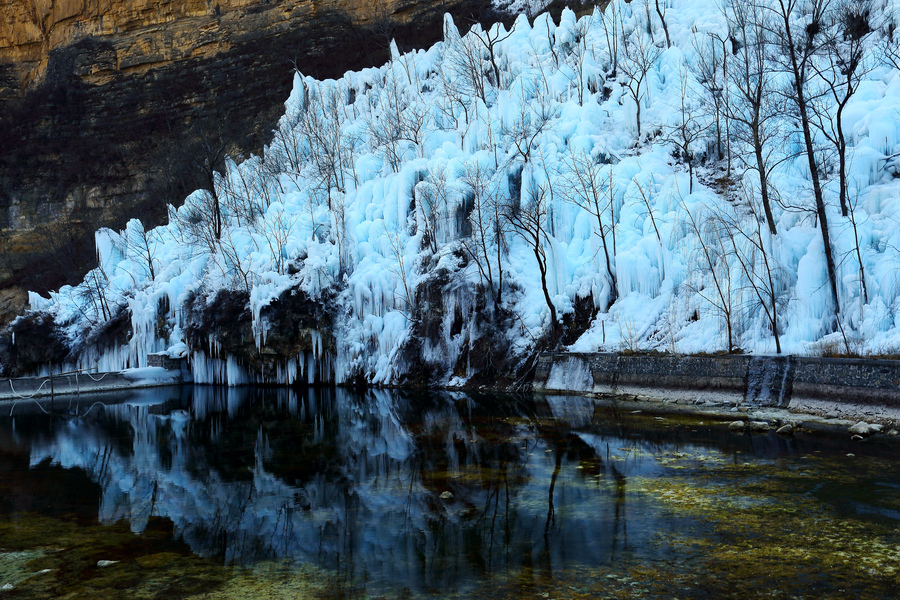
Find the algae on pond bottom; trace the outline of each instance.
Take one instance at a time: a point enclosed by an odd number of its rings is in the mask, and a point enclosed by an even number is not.
[[[35,575],[44,574],[29,568],[29,563],[33,560],[42,556],[44,553],[40,550],[12,551],[11,552],[0,550],[0,589],[10,585],[13,588],[17,587],[21,582]]]
[[[835,458],[823,459],[808,457],[805,469],[797,469],[793,461],[777,460],[738,464],[717,463],[713,468],[689,468],[659,477],[641,477],[634,479],[632,491],[660,502],[669,513],[696,519],[705,526],[697,536],[686,530],[660,532],[660,541],[695,563],[696,582],[690,585],[694,595],[702,591],[717,597],[746,597],[767,588],[774,597],[806,597],[803,592],[815,590],[815,598],[847,598],[847,590],[853,589],[855,597],[892,598],[900,586],[900,523],[888,519],[868,518],[840,513],[841,507],[852,506],[854,495],[874,503],[880,501],[866,490],[869,482],[877,480],[887,466],[875,458],[848,465]],[[647,574],[652,580],[661,576],[661,572]],[[895,504],[897,498],[886,498],[887,504]]]

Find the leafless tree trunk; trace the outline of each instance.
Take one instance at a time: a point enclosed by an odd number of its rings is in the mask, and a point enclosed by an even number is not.
[[[285,274],[287,259],[286,248],[289,240],[292,235],[297,220],[295,216],[286,213],[283,207],[273,208],[266,213],[265,218],[261,220],[261,232],[268,246],[273,263],[274,270],[279,274]]]
[[[781,354],[779,308],[781,301],[781,290],[784,285],[783,279],[788,275],[775,262],[769,247],[774,237],[769,235],[768,240],[764,234],[762,220],[753,189],[745,190],[745,202],[738,206],[746,206],[750,213],[751,218],[742,217],[736,211],[733,216],[719,215],[727,231],[726,235],[731,244],[732,248],[753,296],[755,296],[771,328],[776,346],[776,353]]]
[[[679,122],[676,126],[669,128],[668,139],[677,146],[679,157],[687,164],[689,175],[689,193],[693,193],[693,172],[695,153],[695,145],[705,134],[707,127],[696,115],[696,109],[690,103],[693,96],[689,87],[690,77],[686,64],[682,64],[680,72],[680,91]]]
[[[516,207],[510,206],[505,215],[512,228],[529,246],[533,252],[540,272],[542,289],[546,304],[550,313],[551,327],[554,332],[558,330],[557,313],[549,292],[547,277],[549,266],[547,247],[550,242],[547,230],[548,208],[548,195],[545,187],[532,182],[527,189],[527,201]]]
[[[223,231],[224,224],[221,203],[216,187],[216,176],[224,170],[227,157],[227,137],[218,125],[211,123],[205,119],[201,118],[195,121],[192,131],[195,152],[192,156],[192,161],[195,169],[203,181],[203,187],[208,193],[210,197],[210,221],[215,239],[220,239]]]
[[[614,204],[615,188],[612,175],[612,169],[608,166],[600,165],[584,152],[571,154],[567,162],[568,172],[563,182],[563,193],[565,198],[591,214],[596,220],[595,233],[600,239],[604,255],[608,282],[610,286],[610,306],[618,299],[619,295],[615,264],[616,259],[615,234],[617,223]]]
[[[418,225],[424,233],[423,240],[432,253],[436,253],[438,249],[438,237],[439,221],[446,218],[447,204],[447,187],[446,170],[443,166],[434,169],[430,169],[425,179],[417,184],[413,191],[417,213]]]
[[[374,149],[381,151],[394,172],[398,172],[405,154],[411,143],[420,153],[428,120],[428,110],[419,96],[412,96],[408,89],[397,82],[392,70],[389,70],[382,95],[380,96],[378,105],[371,107],[366,119],[367,129]]]
[[[583,18],[575,25],[575,36],[574,45],[568,57],[574,76],[570,78],[577,89],[579,106],[583,106],[584,102],[585,79],[584,74],[585,61],[589,53],[593,49],[588,47],[588,41],[587,37],[592,27],[593,21],[593,15]]]
[[[503,89],[503,82],[501,76],[501,70],[497,62],[497,49],[499,45],[506,40],[514,33],[515,25],[507,32],[501,23],[497,23],[488,30],[484,30],[477,24],[472,26],[467,37],[472,35],[482,45],[487,52],[491,66],[492,82],[497,89]]]
[[[610,57],[611,69],[607,76],[610,79],[616,79],[618,75],[619,47],[620,29],[619,0],[611,0],[604,11],[600,13],[604,34],[607,44],[607,49]]]
[[[848,202],[848,215],[853,229],[854,237],[854,247],[858,265],[861,291],[862,292],[863,304],[868,304],[869,300],[866,279],[864,264],[860,246],[860,242],[858,228],[855,211],[858,200],[858,193],[854,202]]]
[[[234,237],[235,231],[231,228],[226,228],[223,235],[218,244],[219,252],[215,257],[217,264],[220,256],[223,262],[219,265],[224,275],[231,277],[231,285],[233,289],[244,291],[249,294],[258,280],[258,276],[253,271],[249,256],[238,245]]]
[[[825,64],[810,63],[830,94],[809,103],[817,127],[834,146],[838,156],[839,194],[842,216],[848,217],[847,143],[842,121],[844,111],[869,68],[865,63],[868,38],[872,30],[870,23],[872,3],[868,0],[843,0],[834,12],[834,26],[824,45]]]
[[[666,42],[666,47],[671,49],[671,41],[667,24],[665,16],[667,7],[666,4],[667,0],[663,0],[662,6],[660,6],[660,0],[654,0],[657,14],[660,20],[665,34]]]
[[[408,269],[405,256],[404,247],[404,241],[399,230],[395,231],[389,230],[385,224],[384,230],[394,257],[397,262],[396,268],[391,270],[400,278],[404,291],[407,314],[407,316],[411,316],[415,306],[414,297],[410,286]]]
[[[807,94],[809,77],[813,60],[820,51],[824,36],[820,35],[825,26],[827,13],[831,0],[812,0],[808,2],[807,24],[803,32],[799,32],[795,21],[799,15],[800,0],[777,0],[774,9],[779,28],[783,57],[793,84],[787,95],[795,105],[798,113],[812,182],[818,220],[823,240],[828,276],[831,288],[835,315],[840,314],[840,306],[836,270],[830,237],[826,207],[820,178],[811,126],[809,99]]]
[[[639,183],[635,179],[634,182],[638,190],[642,200],[646,208],[659,244],[662,246],[661,237],[655,218],[650,200],[650,193]]]
[[[445,57],[445,61],[456,80],[460,82],[460,90],[466,95],[478,97],[485,103],[487,102],[484,61],[482,56],[485,49],[481,39],[474,35],[468,35],[460,37],[456,35],[448,35],[445,28],[445,35],[447,48]]]
[[[523,90],[519,113],[511,128],[503,130],[503,134],[509,137],[522,161],[527,164],[530,160],[532,151],[539,136],[550,127],[554,112],[552,101],[546,92],[538,89],[531,99],[527,99],[523,81],[522,86]]]
[[[636,105],[636,115],[637,137],[639,142],[641,135],[641,108],[646,92],[645,81],[650,71],[654,66],[660,55],[660,50],[653,43],[651,38],[635,30],[632,35],[624,38],[622,47],[624,52],[623,61],[621,65],[626,78],[625,86]]]
[[[502,302],[503,288],[503,273],[502,256],[506,245],[507,223],[504,213],[505,208],[499,189],[499,179],[478,163],[474,162],[467,164],[462,181],[469,189],[472,197],[472,209],[469,216],[469,222],[472,228],[472,235],[461,239],[462,244],[478,268],[480,276],[487,284],[487,289],[490,290],[495,309],[499,309]]]
[[[728,171],[730,175],[730,143],[728,77],[727,60],[728,52],[726,48],[726,44],[730,45],[730,40],[709,33],[702,40],[695,29],[692,41],[697,56],[698,80],[706,93],[705,104],[712,109],[716,132],[716,148],[718,160],[726,159],[726,154],[723,150],[724,145],[728,145]]]
[[[727,231],[722,222],[713,216],[701,221],[693,214],[682,198],[681,205],[688,218],[688,223],[698,242],[703,260],[713,281],[715,295],[710,294],[703,285],[692,286],[693,291],[710,304],[721,316],[725,324],[728,353],[733,352],[736,347],[734,340],[734,296],[732,285],[731,269],[728,259],[730,249],[726,247],[726,239],[730,242],[733,234]],[[710,243],[707,237],[710,228],[718,244]]]
[[[730,105],[729,118],[737,124],[736,137],[751,147],[753,159],[748,163],[759,175],[762,207],[770,233],[778,234],[771,205],[769,176],[774,165],[771,157],[774,150],[773,139],[778,134],[774,124],[780,111],[773,101],[773,90],[769,84],[771,66],[768,59],[774,27],[771,14],[755,1],[729,0],[726,16],[733,35],[740,47],[736,55],[731,59],[732,67],[728,72],[728,80],[736,93]]]
[[[157,235],[152,231],[147,231],[141,221],[137,219],[133,219],[127,226],[124,232],[126,256],[131,255],[139,262],[146,271],[147,275],[151,281],[155,280],[156,274],[156,267],[159,262],[156,256],[159,241]]]

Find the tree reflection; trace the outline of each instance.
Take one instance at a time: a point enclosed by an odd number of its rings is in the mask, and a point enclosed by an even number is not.
[[[127,521],[135,533],[142,532],[152,516],[170,519],[175,531],[196,553],[216,557],[226,564],[247,564],[272,559],[332,569],[350,590],[371,585],[401,585],[415,591],[464,591],[487,579],[527,585],[550,580],[575,567],[613,562],[632,534],[644,539],[655,533],[654,513],[626,504],[640,501],[628,494],[627,478],[656,469],[654,461],[622,457],[621,446],[660,448],[668,442],[613,420],[599,420],[591,399],[480,396],[455,393],[408,393],[380,390],[358,393],[342,389],[302,390],[196,387],[191,393],[162,401],[109,405],[85,418],[56,421],[53,428],[26,438],[31,465],[51,463],[69,469],[82,468],[100,488],[99,519],[103,522]]]

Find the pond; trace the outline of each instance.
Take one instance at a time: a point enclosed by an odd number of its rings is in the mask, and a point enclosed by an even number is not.
[[[56,401],[53,415],[32,404],[0,406],[0,598],[778,598],[897,598],[900,578],[900,447],[877,441],[855,442],[839,438],[730,432],[725,424],[696,417],[654,415],[577,396],[507,396],[425,392],[216,388],[199,386],[142,391],[117,404],[98,403],[96,398]]]

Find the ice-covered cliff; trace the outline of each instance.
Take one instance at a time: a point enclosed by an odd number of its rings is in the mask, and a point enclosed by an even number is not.
[[[144,365],[149,351],[189,354],[198,381],[234,384],[324,379],[396,383],[413,378],[455,386],[500,374],[513,376],[535,349],[560,345],[581,351],[655,349],[686,353],[731,350],[782,352],[897,352],[900,281],[900,186],[894,176],[900,82],[887,35],[896,7],[893,2],[870,2],[863,27],[849,31],[836,2],[816,23],[815,35],[831,36],[805,58],[812,140],[824,212],[818,212],[797,104],[792,102],[791,72],[773,3],[759,6],[766,27],[738,32],[739,2],[724,9],[704,0],[672,0],[658,4],[616,2],[579,18],[567,9],[558,24],[545,15],[462,35],[448,18],[443,41],[426,50],[402,54],[395,49],[389,64],[321,82],[297,73],[273,142],[265,151],[216,175],[216,192],[194,192],[163,226],[148,231],[135,219],[123,232],[97,232],[99,265],[81,285],[31,300],[33,310],[52,315],[72,363],[110,368]],[[741,91],[763,80],[763,164],[757,161]],[[835,59],[849,42],[860,42],[853,94],[837,114],[846,64]],[[840,165],[832,138],[839,122],[846,139],[845,213],[840,209]],[[810,35],[811,13],[799,2],[788,16],[792,32]],[[104,322],[126,319],[121,345],[103,341]],[[836,278],[832,292],[821,226],[825,214]],[[766,172],[767,203],[762,198],[758,165]],[[753,72],[752,48],[762,48],[760,68]]]

